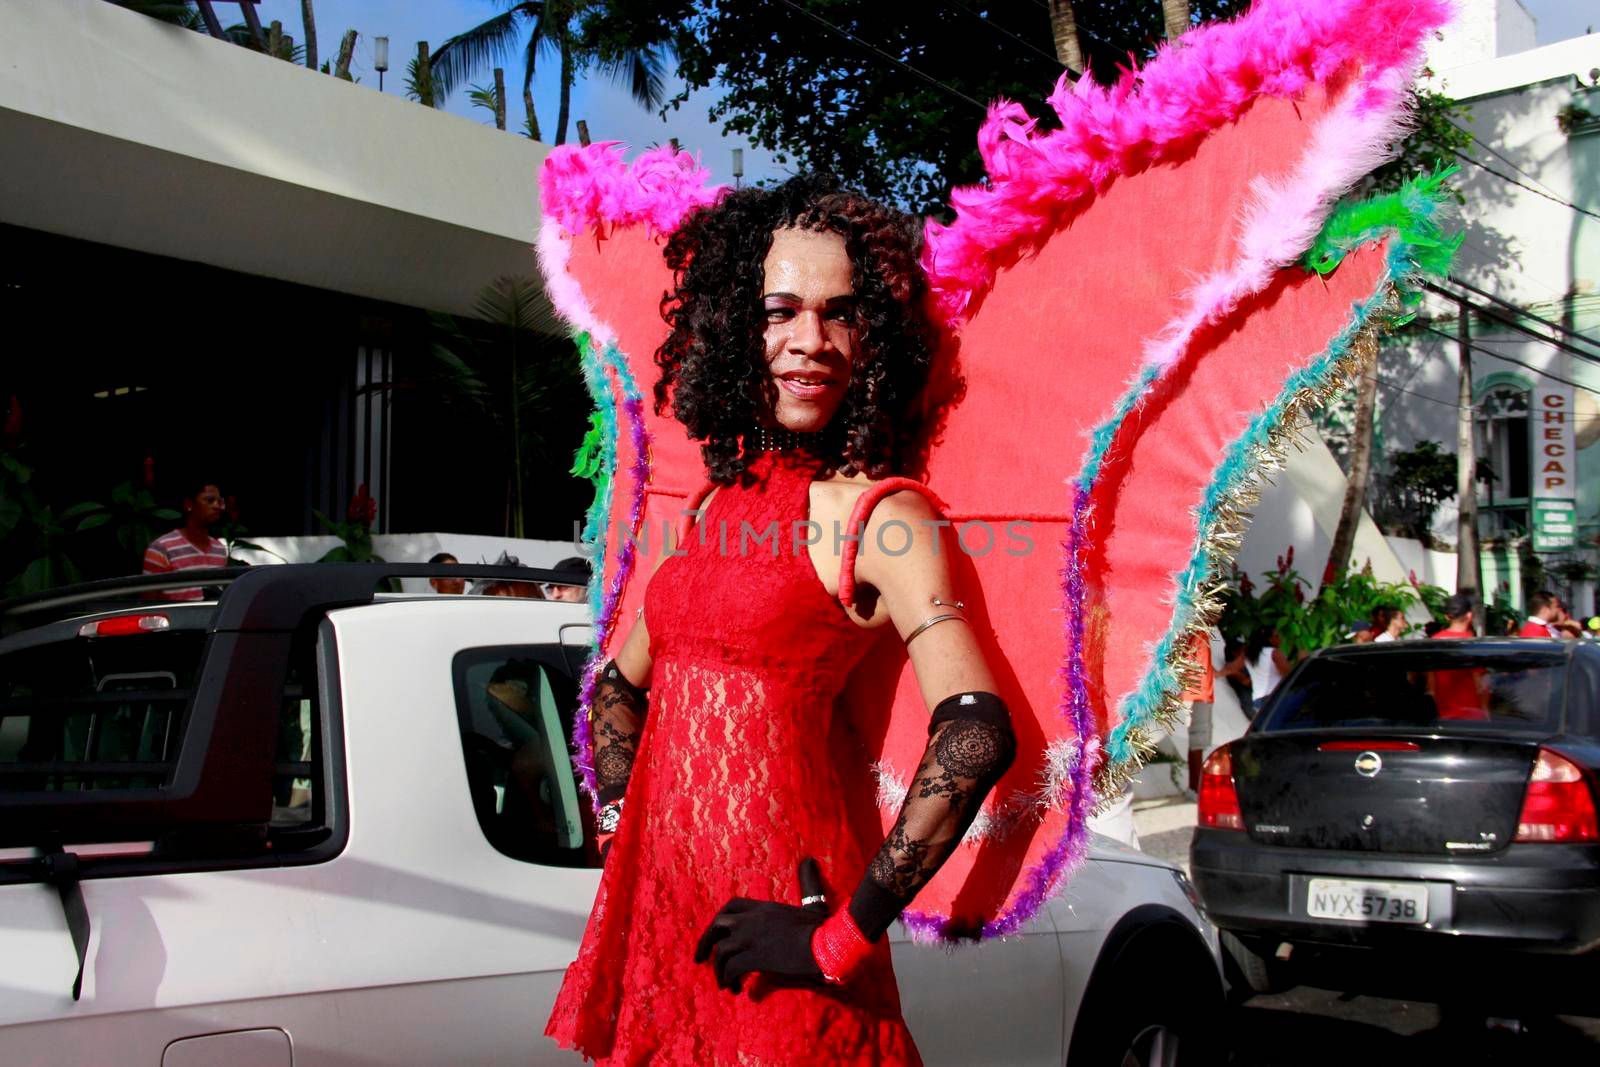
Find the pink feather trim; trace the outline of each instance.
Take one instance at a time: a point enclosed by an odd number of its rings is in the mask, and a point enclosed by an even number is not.
[[[1196,332],[1230,315],[1243,299],[1265,290],[1278,270],[1296,261],[1313,242],[1333,204],[1361,178],[1391,157],[1390,146],[1405,132],[1404,77],[1392,70],[1373,82],[1367,92],[1347,95],[1317,124],[1310,143],[1294,171],[1277,182],[1261,181],[1252,192],[1252,201],[1241,222],[1236,258],[1228,267],[1202,278],[1185,296],[1183,311],[1145,346],[1145,364],[1167,369],[1180,358]]]
[[[617,150],[622,143],[613,141],[581,146],[562,145],[553,149],[540,170],[540,186],[545,217],[553,219],[571,235],[590,229],[644,223],[661,233],[671,233],[691,210],[717,202],[727,187],[706,185],[709,174],[691,153],[680,152],[668,145],[645,151],[629,164]]]
[[[547,293],[558,313],[577,331],[587,332],[596,343],[603,347],[615,341],[615,332],[609,325],[598,319],[582,289],[581,283],[570,273],[571,237],[559,226],[542,226],[537,239],[536,250]]]
[[[973,295],[987,291],[999,269],[1038,247],[1068,211],[1103,189],[1110,180],[1180,153],[1195,139],[1237,118],[1256,96],[1292,97],[1350,64],[1359,64],[1360,81],[1340,119],[1348,125],[1318,143],[1343,149],[1336,137],[1355,135],[1363,158],[1374,135],[1398,131],[1394,114],[1400,94],[1420,59],[1420,44],[1427,31],[1447,21],[1452,11],[1448,0],[1262,0],[1238,20],[1195,29],[1173,44],[1165,44],[1143,71],[1129,70],[1115,86],[1101,87],[1088,78],[1059,82],[1049,99],[1062,124],[1059,130],[1036,136],[1034,122],[1017,103],[997,102],[979,132],[979,147],[990,179],[987,185],[956,188],[950,198],[957,217],[949,227],[929,221],[923,261],[938,312],[952,327],[962,324]],[[1246,259],[1278,258],[1306,229],[1301,217],[1272,250],[1263,227],[1246,244]],[[1219,290],[1195,303],[1221,306],[1232,286],[1217,278]],[[1351,168],[1332,167],[1325,180]],[[1366,112],[1377,112],[1369,128]]]

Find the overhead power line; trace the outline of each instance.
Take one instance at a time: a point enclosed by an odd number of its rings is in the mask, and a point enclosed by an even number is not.
[[[788,7],[820,24],[830,31],[888,61],[934,86],[972,105],[987,114],[986,106],[960,90],[907,63],[876,45],[836,25],[792,0],[778,0]]]
[[[1467,347],[1478,353],[1522,367],[1546,378],[1568,385],[1593,392],[1593,387],[1572,380],[1555,374],[1502,353],[1470,341],[1467,341]],[[1437,329],[1428,324],[1424,329],[1459,345],[1460,339],[1454,335]]]
[[[1457,150],[1452,150],[1453,155],[1484,170],[1497,178],[1589,217],[1600,220],[1600,214],[1559,197],[1528,185],[1494,169],[1486,164]]]
[[[1516,314],[1533,320],[1555,331],[1600,349],[1600,342],[1554,321],[1537,315],[1506,300],[1451,275],[1448,279],[1450,283],[1486,299]]]
[[[1555,190],[1541,181],[1534,175],[1519,166],[1509,158],[1487,143],[1482,140],[1472,131],[1452,121],[1449,123],[1467,136],[1480,147],[1510,167],[1522,176],[1539,185],[1552,194],[1558,195]]]
[[[1478,303],[1468,300],[1433,282],[1425,282],[1426,288],[1457,303],[1462,307],[1534,339],[1546,345],[1600,366],[1600,354],[1584,350],[1562,340],[1550,337],[1509,317]]]
[[[1075,73],[1054,54],[1048,53],[1031,42],[997,23],[987,16],[963,3],[959,0],[946,0],[946,2],[988,25],[994,30],[1008,37],[1054,64],[1061,67],[1076,78]]]

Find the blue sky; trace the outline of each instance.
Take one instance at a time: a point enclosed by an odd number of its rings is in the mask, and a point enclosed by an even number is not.
[[[315,0],[319,60],[335,58],[342,33],[353,27],[359,34],[351,70],[362,86],[376,90],[378,79],[373,67],[373,38],[384,35],[390,38],[390,68],[384,78],[384,92],[403,96],[406,67],[421,40],[433,47],[503,10],[505,5],[488,0]],[[733,184],[731,148],[744,148],[745,181],[784,176],[786,170],[772,162],[769,154],[736,138],[724,138],[705,115],[718,96],[715,89],[700,92],[665,121],[634,103],[625,90],[602,78],[577,82],[572,93],[572,119],[586,119],[593,140],[621,140],[638,149],[676,137],[683,148],[697,152],[717,183]],[[557,61],[541,62],[534,85],[535,104],[545,140],[553,139],[558,100]],[[258,8],[263,25],[279,19],[286,33],[303,42],[300,0],[262,0]],[[522,128],[521,63],[514,60],[506,65],[508,128]],[[491,113],[470,106],[465,88],[456,90],[449,99],[445,109],[475,122],[492,125]],[[237,21],[234,4],[218,0],[218,16],[225,22]],[[486,69],[474,84],[492,84],[492,74]],[[681,89],[681,82],[671,79],[669,94]],[[569,126],[568,141],[577,142],[576,130]]]
[[[359,34],[352,70],[364,87],[377,88],[377,76],[372,67],[374,37],[389,36],[391,68],[385,76],[385,92],[403,95],[406,66],[420,40],[433,46],[505,9],[494,0],[315,0],[320,58],[333,58],[344,30],[354,27]],[[578,82],[572,93],[572,118],[586,120],[594,140],[622,140],[636,149],[677,137],[681,146],[698,154],[717,182],[732,184],[731,148],[743,148],[746,181],[784,176],[786,169],[772,162],[770,154],[736,138],[724,138],[706,114],[718,96],[716,88],[700,91],[665,121],[635,104],[623,89],[601,78]],[[1600,29],[1600,5],[1593,0],[1520,0],[1538,21],[1540,45],[1584,34],[1592,26]],[[536,76],[534,96],[545,139],[553,138],[558,96],[554,61]],[[259,9],[263,24],[277,18],[298,41],[303,39],[299,0],[260,0]],[[522,127],[521,65],[513,60],[506,68],[509,128]],[[445,109],[472,121],[492,125],[491,115],[470,105],[465,89],[455,91]],[[219,17],[231,22],[235,5],[219,0]],[[476,84],[491,84],[493,76],[486,70]],[[681,82],[671,79],[669,94],[681,89]],[[576,141],[576,130],[569,129],[568,140]]]
[[[1545,45],[1583,35],[1593,30],[1600,30],[1600,5],[1591,0],[1520,0],[1524,8],[1536,19],[1538,27],[1538,44]]]

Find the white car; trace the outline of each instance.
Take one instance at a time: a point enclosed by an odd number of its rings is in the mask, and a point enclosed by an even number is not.
[[[589,648],[589,614],[582,604],[474,596],[416,597],[373,594],[379,579],[437,574],[438,568],[327,564],[267,567],[205,579],[231,583],[219,600],[164,602],[151,589],[175,580],[132,580],[0,605],[0,969],[0,1062],[11,1067],[125,1067],[538,1064],[578,1062],[541,1035],[550,1006],[581,936],[598,881],[590,816],[576,789],[567,750],[577,673]],[[1201,1062],[1223,995],[1216,937],[1176,868],[1100,838],[1089,862],[1019,937],[948,951],[896,939],[893,949],[907,1020],[929,1064],[1171,1064]],[[548,573],[457,566],[449,575],[560,581]]]

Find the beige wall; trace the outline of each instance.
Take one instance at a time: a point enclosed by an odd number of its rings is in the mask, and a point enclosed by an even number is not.
[[[538,225],[536,173],[548,151],[544,145],[198,34],[165,25],[98,0],[0,0],[0,221],[415,306],[465,313],[478,289],[500,273],[536,274],[531,247]]]

